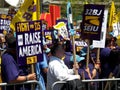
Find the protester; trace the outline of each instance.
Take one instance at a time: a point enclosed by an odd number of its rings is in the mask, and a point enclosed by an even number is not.
[[[8,15],[14,16],[16,13],[17,12],[14,7],[10,6],[8,11]]]
[[[82,78],[83,80],[82,72],[80,72],[80,68],[82,65],[83,64],[81,62],[86,59],[83,57],[78,56],[80,55],[75,55],[76,61],[77,62],[79,66],[78,73]],[[73,54],[70,58],[70,60],[73,64],[74,63],[73,56]]]
[[[63,60],[62,59],[64,56],[65,51],[64,50],[62,46],[63,45],[57,44],[55,45],[51,48],[51,52],[52,56],[51,56],[48,68],[47,79],[47,90],[51,90],[52,84],[57,81],[61,81],[65,80],[65,81],[69,80],[80,79],[80,76],[78,75],[74,75],[74,70],[78,68],[77,67],[74,69],[67,69],[69,68],[65,65]],[[54,89],[56,90],[60,90],[61,86],[59,86]]]
[[[70,61],[70,57],[73,55],[71,51],[71,44],[70,40],[67,40],[64,44],[65,56],[64,60],[63,60],[66,66],[70,69],[74,68],[73,67],[73,63]]]
[[[109,60],[110,58],[109,59],[111,50],[115,48],[114,44],[113,43],[112,41],[111,43],[111,37],[109,38],[107,38],[105,44],[105,48],[102,48],[100,52],[100,56],[101,66],[101,71],[100,78],[108,78],[111,71],[110,68]]]
[[[9,36],[6,36],[6,40],[7,46],[6,52],[3,53],[2,58],[1,68],[2,74],[2,81],[8,83],[17,83],[24,82],[30,80],[36,80],[36,75],[37,74],[33,73],[27,75],[23,75],[23,73],[19,68],[17,61],[16,46],[16,38],[11,35],[7,35]],[[10,86],[8,86],[6,90],[15,90],[12,88],[16,88],[16,90],[19,90],[23,87],[18,86],[14,87]]]
[[[43,61],[36,63],[35,67],[36,69],[37,79],[39,82],[41,86],[42,90],[46,90],[47,77],[45,76],[47,76],[48,66],[48,60],[47,53],[51,52],[50,51],[50,50],[47,46],[45,41],[43,39]],[[36,90],[38,90],[38,87],[36,87]]]

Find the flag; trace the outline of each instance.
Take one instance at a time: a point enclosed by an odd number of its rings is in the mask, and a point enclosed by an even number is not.
[[[118,22],[120,22],[120,16],[119,18],[120,14],[120,11],[117,12]]]
[[[29,21],[33,19],[33,20],[36,20],[37,17],[35,15],[40,15],[36,12],[37,11],[38,7],[37,7],[38,5],[37,4],[39,4],[39,3],[35,2],[35,0],[25,0],[24,3],[21,6],[12,20],[10,25],[10,27],[13,31],[15,31],[15,24],[16,22]],[[34,12],[36,12],[35,14]],[[39,10],[38,10],[39,11]],[[34,14],[33,14],[34,13]],[[33,16],[33,17],[32,17]]]
[[[39,20],[40,14],[40,0],[34,0],[34,10],[32,18],[32,20]]]
[[[115,25],[118,21],[118,17],[116,13],[116,9],[115,6],[114,1],[112,1],[110,11],[109,23],[109,27],[110,31],[112,31],[114,27],[113,26],[114,23]]]
[[[52,26],[51,13],[41,13],[40,16],[40,20],[45,20],[47,23],[47,28],[53,27]]]
[[[61,10],[60,6],[56,5],[49,5],[49,11],[51,15],[52,25],[52,26],[56,25],[56,20],[59,19],[60,19],[61,15]]]
[[[75,30],[74,30],[73,26],[72,13],[71,3],[69,1],[67,4],[67,13],[68,25],[69,30],[70,34],[70,35],[74,35],[75,34]]]
[[[73,25],[72,16],[72,12],[71,3],[69,1],[67,4],[67,13],[68,25],[69,29],[73,29]]]

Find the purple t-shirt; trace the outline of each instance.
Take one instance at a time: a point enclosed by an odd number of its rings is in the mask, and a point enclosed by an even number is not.
[[[90,79],[87,72],[85,70],[86,66],[84,64],[84,66],[78,69],[79,76],[80,74],[81,76],[84,71],[84,75],[85,79]],[[92,73],[92,71],[94,67],[93,64],[89,63],[88,66],[90,70],[91,75]]]
[[[2,61],[1,65],[2,65],[1,69],[2,73],[2,78],[3,82],[7,82],[7,83],[11,81],[11,80],[15,80],[19,75],[20,74],[18,66],[16,62],[12,56],[10,54],[6,53],[2,55]]]

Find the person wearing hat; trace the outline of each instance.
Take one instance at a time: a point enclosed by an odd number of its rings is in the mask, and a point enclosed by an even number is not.
[[[33,73],[26,75],[23,74],[23,70],[22,72],[18,65],[17,61],[16,48],[16,38],[11,35],[7,35],[5,39],[6,39],[7,46],[6,50],[2,55],[1,69],[2,73],[2,82],[5,83],[3,82],[8,83],[17,83],[24,82],[30,80],[36,80],[36,75],[37,74]],[[5,90],[14,90],[13,87],[14,89],[14,86],[7,86]],[[16,89],[17,90],[19,90],[23,87],[17,86],[15,87]]]
[[[78,73],[82,78],[83,80],[86,79],[92,79],[96,78],[96,77],[98,74],[97,69],[98,71],[99,65],[97,64],[94,65],[91,63],[88,64],[88,68],[86,68],[86,62],[85,57],[81,57],[78,55],[76,55],[76,60],[79,66]],[[91,90],[94,90],[96,86],[98,89],[98,83],[94,83],[93,85],[91,84],[90,86]],[[73,61],[73,56],[71,56],[70,61],[74,62]],[[88,89],[87,85],[88,86],[87,84],[86,89],[87,90]]]
[[[76,57],[76,60],[77,64],[78,62],[79,67],[78,71],[79,75],[80,75],[84,78],[82,79],[92,79],[96,77],[97,73],[98,70],[100,66],[98,65],[100,64],[96,64],[94,65],[91,63],[88,64],[88,68],[86,68],[86,62],[85,57],[82,57],[78,55],[76,55],[75,59]],[[71,62],[73,62],[73,56],[71,56],[70,59]],[[84,77],[83,75],[84,73]],[[96,70],[97,70],[97,71],[96,72]]]
[[[85,64],[85,57],[80,57],[79,55],[75,55],[76,61],[77,62],[79,66],[78,73],[82,78],[82,79],[87,77],[83,76],[83,73],[85,73],[85,69],[83,67]],[[73,60],[73,56],[71,56],[70,59],[71,62],[75,62]],[[88,78],[88,75],[87,76]]]
[[[80,57],[79,55],[75,55],[76,61],[76,62],[80,63],[81,61],[85,60],[85,57]],[[70,61],[74,62],[73,61],[73,54],[70,58]]]

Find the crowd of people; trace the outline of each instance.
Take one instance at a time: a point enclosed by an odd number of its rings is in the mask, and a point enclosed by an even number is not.
[[[105,48],[100,49],[100,61],[98,64],[96,60],[97,58],[97,49],[95,48],[90,48],[89,56],[89,60],[88,67],[86,67],[86,62],[87,62],[86,58],[87,52],[87,47],[82,47],[80,51],[77,51],[75,56],[76,60],[76,63],[74,63],[73,57],[73,51],[71,48],[71,41],[69,40],[64,41],[54,40],[56,42],[54,42],[52,47],[48,47],[44,40],[43,41],[43,61],[41,62],[37,62],[35,65],[35,72],[33,73],[30,72],[30,65],[20,66],[19,65],[17,62],[16,45],[16,39],[13,33],[9,33],[4,36],[4,35],[0,37],[1,45],[1,64],[2,82],[12,83],[16,83],[23,82],[30,80],[38,80],[41,85],[42,90],[51,90],[52,84],[57,81],[65,81],[80,80],[78,81],[84,80],[101,79],[105,78],[109,78],[113,77],[118,78],[120,77],[120,60],[119,62],[120,56],[120,49],[116,42],[116,38],[112,37],[107,38]],[[55,90],[62,90],[60,89],[64,86],[62,85],[57,86],[59,87],[55,87]],[[22,90],[22,87],[20,86],[16,86],[16,90]],[[28,85],[24,88],[26,88],[26,90],[30,90],[31,87]],[[9,90],[12,90],[13,88],[14,87],[10,86],[6,88]],[[92,83],[91,88],[94,88],[95,84],[93,84]],[[77,69],[78,74],[75,74],[75,72]],[[36,87],[36,90],[38,89],[37,85]],[[100,86],[95,85],[99,88],[98,86]]]
[[[64,40],[60,41],[58,35],[57,38],[54,34],[53,44],[52,47],[48,47],[43,37],[43,61],[41,62],[37,62],[35,65],[35,72],[31,74],[31,70],[30,65],[19,66],[17,62],[16,45],[16,38],[14,33],[10,32],[8,34],[4,35],[0,35],[0,47],[1,53],[0,51],[1,57],[1,73],[2,82],[12,83],[16,83],[25,82],[31,80],[36,80],[40,83],[41,87],[42,90],[51,90],[52,84],[57,81],[69,81],[78,80],[79,82],[82,80],[86,80],[110,78],[112,77],[119,78],[120,76],[120,48],[117,44],[116,42],[116,38],[109,35],[111,37],[106,37],[106,39],[105,48],[101,48],[100,50],[100,54],[99,56],[100,62],[97,62],[97,48],[90,48],[88,66],[86,66],[87,60],[87,47],[83,47],[78,51],[76,51],[76,56],[75,54],[76,62],[77,63],[74,63],[74,59],[73,50],[71,46],[71,40]],[[2,88],[2,90],[14,90],[13,87],[17,90],[23,90],[23,86],[22,88],[21,85],[15,87],[9,86],[6,88]],[[63,90],[64,85],[60,85],[56,87],[55,86],[55,90]],[[91,83],[91,87],[89,88],[93,88],[96,86],[100,89],[98,83]],[[31,85],[26,85],[24,90],[31,90]],[[36,85],[35,90],[38,90],[38,88]],[[82,90],[80,89],[71,89],[74,90]],[[75,72],[76,71],[79,73],[75,74]],[[78,87],[77,85],[76,87],[72,87],[74,88]]]

